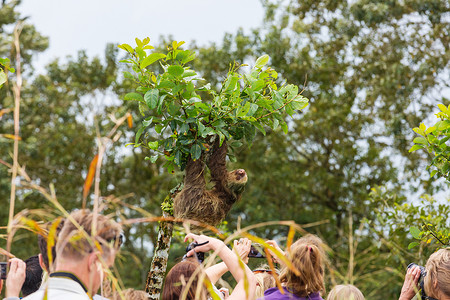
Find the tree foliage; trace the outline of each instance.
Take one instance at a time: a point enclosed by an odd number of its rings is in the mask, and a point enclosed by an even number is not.
[[[257,59],[253,68],[247,73],[238,72],[246,65],[231,64],[227,76],[217,92],[186,64],[195,59],[195,53],[188,50],[183,50],[179,47],[185,42],[172,41],[167,53],[154,52],[148,55],[145,50],[155,48],[149,45],[150,39],[146,38],[142,41],[136,38],[137,47],[133,48],[125,43],[118,47],[127,51],[132,59],[122,61],[132,65],[135,75],[125,72],[125,77],[135,80],[138,86],[135,92],[126,94],[124,100],[138,100],[140,113],[146,117],[136,135],[135,147],[144,146],[160,154],[164,154],[167,161],[165,165],[169,172],[173,172],[175,165],[184,169],[189,155],[195,160],[200,158],[202,152],[209,150],[212,136],[218,135],[221,143],[226,139],[235,141],[234,146],[244,139],[250,144],[253,140],[257,129],[265,134],[264,125],[274,129],[280,126],[286,134],[289,127],[283,117],[285,113],[291,116],[298,110],[304,109],[308,104],[308,99],[299,94],[298,86],[290,84],[284,84],[279,88],[276,83],[278,73],[271,68],[264,68],[270,59],[266,54]],[[146,67],[158,61],[164,70],[159,75]],[[150,140],[142,135],[150,128],[154,130],[158,136],[155,142],[152,134]],[[157,160],[158,154],[148,158],[153,162]]]
[[[431,126],[427,128],[423,122],[420,126],[413,129],[421,137],[416,137],[413,142],[415,143],[409,151],[413,152],[420,149],[426,149],[428,153],[433,154],[433,158],[427,169],[432,168],[431,177],[438,174],[438,177],[443,177],[450,183],[450,146],[448,146],[448,141],[450,138],[450,104],[448,107],[442,104],[438,104],[440,111],[436,115],[440,120]]]

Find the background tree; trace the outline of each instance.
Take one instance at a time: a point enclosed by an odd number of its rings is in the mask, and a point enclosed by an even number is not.
[[[413,193],[418,189],[432,193],[437,185],[422,171],[425,167],[423,152],[408,153],[414,133],[410,130],[429,115],[430,109],[438,103],[449,104],[445,96],[449,83],[449,5],[444,1],[435,0],[419,1],[312,1],[264,2],[266,13],[265,25],[246,35],[241,31],[225,35],[222,43],[197,47],[197,59],[192,67],[216,87],[225,78],[230,61],[249,62],[263,54],[270,55],[269,65],[284,75],[277,82],[289,81],[303,87],[307,75],[305,96],[311,99],[310,107],[288,123],[291,134],[285,137],[280,130],[269,130],[265,138],[257,135],[251,149],[236,148],[240,166],[247,170],[250,180],[241,202],[235,206],[227,220],[230,228],[235,228],[239,216],[243,226],[269,220],[291,219],[301,224],[329,220],[308,230],[320,234],[332,248],[329,283],[353,282],[371,299],[394,298],[398,296],[407,260],[421,262],[422,257],[427,257],[429,249],[423,245],[407,250],[414,238],[408,228],[421,226],[421,211],[438,216],[449,211],[430,199],[416,200]],[[89,58],[82,52],[78,57],[51,63],[40,77],[32,73],[33,56],[47,47],[49,41],[25,21],[21,42],[23,58],[24,82],[19,163],[25,164],[29,173],[44,186],[54,182],[60,200],[68,210],[81,206],[83,181],[96,151],[95,137],[98,129],[100,136],[110,129],[107,114],[112,112],[118,117],[137,110],[137,104],[117,101],[135,86],[132,80],[116,76],[127,67],[117,63],[118,56],[114,47],[108,47],[104,59]],[[146,155],[138,148],[121,146],[134,140],[134,130],[121,127],[122,137],[107,153],[102,170],[101,195],[111,195],[109,211],[115,211],[120,196],[133,195],[121,201],[122,219],[143,215],[124,205],[135,205],[150,214],[161,215],[159,204],[171,186],[181,179],[181,172],[166,177],[158,160],[155,165],[143,160]],[[119,263],[125,286],[142,288],[151,255],[156,229],[154,224],[139,224],[126,228],[125,254]],[[4,1],[0,9],[0,57],[9,58],[14,66],[11,30],[16,21],[23,18],[17,11],[18,1]],[[12,134],[12,94],[9,82],[0,89],[1,108],[0,134]],[[35,241],[26,231],[18,231],[12,251],[23,259],[36,253]],[[19,190],[16,211],[26,208],[42,208],[45,204],[42,197],[28,190]],[[261,237],[282,239],[288,233],[284,228],[273,226],[253,231]],[[9,199],[10,175],[3,165],[0,169],[0,196]],[[0,159],[11,162],[12,140],[0,136]],[[183,243],[174,243],[171,258],[181,257],[184,250]],[[141,124],[143,116],[133,112],[134,124]],[[2,227],[8,221],[4,209],[0,214]],[[157,49],[165,49],[167,43],[163,39]]]
[[[423,175],[424,163],[419,155],[411,156],[408,152],[412,135],[411,128],[427,115],[434,103],[446,101],[443,91],[448,90],[449,42],[449,5],[444,1],[361,1],[295,1],[279,2],[265,1],[266,13],[265,26],[248,35],[240,33],[225,35],[222,45],[212,45],[199,49],[199,58],[195,67],[205,76],[222,77],[226,68],[216,57],[228,56],[239,61],[266,53],[271,56],[270,65],[279,70],[285,80],[301,84],[308,78],[305,94],[312,102],[302,117],[290,123],[295,133],[285,137],[276,132],[270,132],[264,140],[257,140],[251,150],[239,156],[246,157],[244,165],[253,179],[243,200],[234,210],[234,217],[241,216],[245,224],[251,224],[263,219],[293,219],[300,223],[328,219],[331,223],[312,229],[322,235],[333,248],[332,261],[343,274],[347,274],[350,248],[348,218],[353,218],[353,230],[358,229],[363,218],[376,219],[375,207],[380,204],[369,201],[367,196],[375,185],[384,185],[397,193],[401,201],[417,189],[432,191],[433,187],[427,175]],[[401,280],[388,282],[382,293],[371,282],[381,282],[393,269],[387,268],[371,276],[368,268],[360,278],[344,276],[341,281],[354,282],[374,298],[394,298],[398,293]],[[390,252],[390,247],[374,247],[371,235],[362,235],[357,251],[375,251],[380,254],[378,259],[370,262],[379,268],[387,264],[382,254]],[[388,263],[400,269],[405,267],[397,255]],[[276,230],[266,229],[264,233],[269,237],[287,234]],[[354,266],[362,269],[364,258]]]
[[[124,115],[130,107],[121,105],[117,106],[119,95],[123,95],[123,88],[129,90],[130,82],[117,80],[118,68],[117,49],[115,45],[106,46],[104,58],[89,58],[84,51],[79,51],[78,56],[51,62],[41,74],[35,74],[32,66],[34,54],[46,49],[49,40],[37,32],[33,26],[25,21],[21,36],[21,52],[24,56],[22,66],[24,83],[22,93],[21,123],[19,163],[24,166],[32,179],[44,187],[54,184],[59,201],[68,210],[81,207],[83,184],[91,161],[97,152],[96,139],[97,133],[102,136],[111,129],[112,124],[107,115],[112,113],[117,117]],[[159,206],[164,194],[173,184],[174,177],[162,177],[159,164],[151,165],[144,161],[140,149],[123,148],[133,135],[132,130],[121,126],[122,136],[114,146],[109,148],[103,165],[101,180],[101,194],[105,196],[114,195],[127,198],[123,200],[129,207],[134,205],[150,213],[159,213]],[[136,266],[148,265],[152,254],[151,247],[156,238],[157,224],[138,224],[125,229],[126,241],[118,265],[120,272],[128,275],[123,277],[125,286],[142,288],[147,270]],[[18,1],[6,1],[0,8],[1,21],[0,48],[0,57],[9,57],[14,66],[14,50],[12,46],[12,24],[23,18],[17,11]],[[55,209],[39,193],[19,187],[15,211],[45,209],[44,215],[34,215],[37,220],[52,220]],[[12,97],[11,84],[7,82],[0,91],[1,107],[0,134],[13,134]],[[26,258],[38,252],[36,236],[25,230],[18,230],[12,246],[12,253],[21,258]],[[10,174],[7,167],[2,165],[0,171],[1,196],[6,205],[10,190]],[[115,212],[123,219],[143,216],[132,209],[126,209],[114,199],[106,212]],[[0,135],[0,159],[11,164],[12,140]],[[0,215],[2,227],[8,223],[8,211],[4,208]],[[91,198],[88,198],[88,208],[92,205]]]

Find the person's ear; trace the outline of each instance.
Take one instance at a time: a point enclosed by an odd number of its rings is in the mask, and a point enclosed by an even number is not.
[[[89,254],[88,259],[88,267],[89,271],[97,270],[97,265],[99,261],[98,258],[98,254],[97,252],[93,252]]]
[[[433,284],[433,288],[436,289],[437,289],[438,285],[438,284],[437,280],[434,280]]]
[[[44,263],[43,258],[41,253],[38,254],[39,261],[40,267],[41,265],[42,270],[46,271],[48,274],[48,271]]]

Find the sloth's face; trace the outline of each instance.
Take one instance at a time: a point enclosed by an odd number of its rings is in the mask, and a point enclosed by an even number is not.
[[[246,183],[248,178],[246,173],[244,169],[238,169],[231,172],[230,172],[231,177],[234,177],[234,180],[231,180],[235,182],[235,183],[244,184]]]
[[[236,192],[237,193],[242,193],[244,189],[248,179],[247,175],[244,169],[238,169],[228,173],[228,188]]]

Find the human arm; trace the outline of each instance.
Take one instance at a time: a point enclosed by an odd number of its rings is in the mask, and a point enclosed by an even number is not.
[[[227,266],[223,261],[210,267],[205,270],[205,271],[209,278],[212,284],[215,284],[228,270]],[[246,238],[241,238],[239,241],[237,240],[234,241],[234,251],[241,257],[242,261],[246,264],[248,263],[248,254],[250,250],[251,245],[251,241]]]
[[[417,292],[418,288],[417,287],[417,283],[420,276],[420,270],[419,266],[415,266],[408,269],[406,275],[405,274],[405,279],[401,292],[399,299],[400,300],[410,300],[414,297]]]
[[[256,280],[252,272],[246,264],[240,264],[238,256],[231,250],[220,240],[202,235],[198,235],[190,233],[186,235],[185,240],[192,239],[198,244],[207,243],[197,247],[187,253],[187,256],[191,256],[195,254],[194,252],[205,252],[213,249],[223,261],[232,274],[237,283],[232,293],[228,299],[253,299],[256,287]],[[248,283],[248,288],[246,289],[244,284],[247,279]]]

